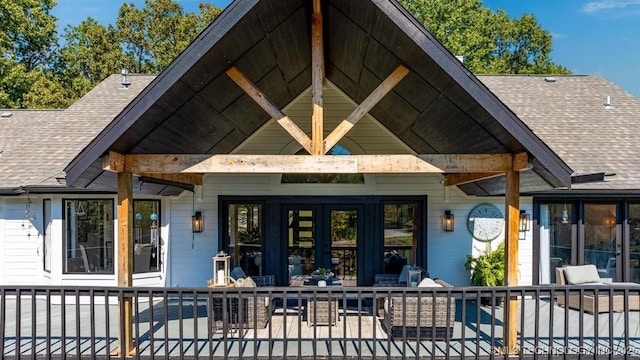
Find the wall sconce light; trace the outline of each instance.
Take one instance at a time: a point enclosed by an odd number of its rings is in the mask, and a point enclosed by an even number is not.
[[[520,210],[519,228],[520,232],[525,232],[530,230],[531,224],[531,219],[530,214],[526,213],[526,211],[524,210]]]
[[[450,210],[445,210],[445,212],[443,218],[443,228],[445,232],[453,232],[454,230],[454,216],[451,212]]]
[[[203,224],[202,215],[200,211],[196,211],[194,215],[192,217],[192,232],[195,233],[199,233],[203,231]]]

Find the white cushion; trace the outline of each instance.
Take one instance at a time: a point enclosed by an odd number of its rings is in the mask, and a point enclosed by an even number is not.
[[[435,282],[433,279],[429,278],[424,278],[418,285],[418,287],[442,287],[442,285]]]
[[[566,283],[572,285],[592,283],[600,283],[601,281],[600,277],[597,270],[596,266],[592,264],[587,265],[573,266],[568,266],[564,268],[564,275]]]

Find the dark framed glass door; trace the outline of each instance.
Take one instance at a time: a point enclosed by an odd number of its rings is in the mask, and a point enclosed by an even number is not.
[[[591,264],[595,265],[601,278],[610,278],[614,281],[620,281],[622,278],[620,260],[622,246],[621,245],[621,238],[618,234],[617,217],[617,203],[584,203],[584,209],[583,236],[584,240],[582,254],[583,258],[581,262],[584,264]]]
[[[287,246],[287,266],[289,276],[294,279],[310,275],[313,271],[321,268],[328,269],[341,279],[348,280],[350,284],[356,285],[358,273],[358,245],[362,242],[363,226],[363,207],[358,205],[299,205],[285,205],[283,210],[287,224],[285,234]]]

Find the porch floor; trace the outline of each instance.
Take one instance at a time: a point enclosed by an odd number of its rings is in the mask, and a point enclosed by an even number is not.
[[[208,310],[206,301],[170,300],[166,301],[136,304],[138,315],[134,333],[139,335],[138,357],[185,357],[208,358],[210,353],[215,357],[228,358],[311,357],[332,357],[389,358],[435,356],[454,358],[489,356],[502,346],[502,330],[503,308],[477,307],[475,302],[467,301],[463,317],[461,300],[456,301],[456,319],[450,339],[436,341],[389,339],[382,318],[377,316],[371,307],[348,307],[339,309],[339,320],[335,326],[308,326],[305,310],[295,306],[277,307],[266,329],[213,329],[207,316]],[[51,310],[47,313],[45,300],[33,301],[23,298],[20,305],[21,318],[16,317],[16,301],[8,298],[4,302],[4,336],[2,344],[4,358],[14,357],[18,346],[22,356],[38,355],[45,356],[67,354],[75,356],[105,355],[118,347],[118,307],[114,305],[96,305],[91,313],[89,305],[71,306],[51,305]],[[524,355],[541,354],[587,353],[640,355],[640,312],[628,313],[628,334],[625,336],[625,313],[604,313],[596,316],[562,308],[543,300],[528,299],[521,302],[524,319],[519,317],[518,344]],[[20,335],[16,336],[16,321],[19,321]],[[537,318],[535,310],[539,305],[539,312]],[[569,326],[565,335],[565,322]],[[554,321],[549,321],[552,312]],[[536,343],[536,322],[538,339]]]

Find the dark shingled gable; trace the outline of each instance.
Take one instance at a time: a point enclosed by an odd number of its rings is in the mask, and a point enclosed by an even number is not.
[[[269,120],[269,116],[228,77],[224,71],[235,65],[279,107],[285,107],[311,85],[310,30],[312,2],[305,0],[272,0],[266,1],[236,0],[227,9],[97,137],[66,167],[68,183],[73,186],[88,188],[115,187],[115,181],[100,169],[100,157],[110,150],[122,153],[229,153]],[[411,73],[370,111],[371,115],[417,153],[513,153],[528,151],[534,159],[534,170],[522,173],[521,191],[542,190],[569,184],[572,170],[451,54],[394,0],[324,0],[322,10],[324,19],[325,65],[327,78],[351,99],[359,103],[399,64],[406,66]],[[504,193],[504,176],[464,188],[468,194],[489,195]]]

